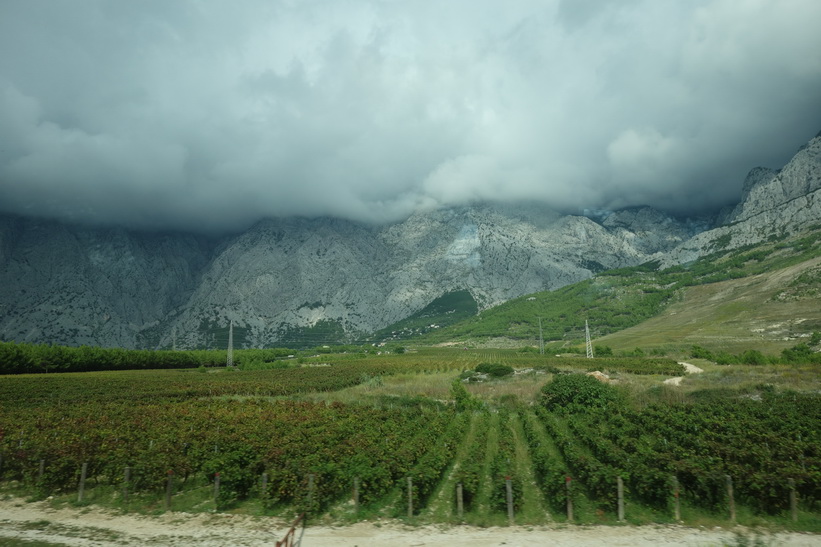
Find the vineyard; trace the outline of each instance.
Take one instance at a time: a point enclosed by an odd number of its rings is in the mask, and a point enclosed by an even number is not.
[[[695,389],[670,398],[662,380],[685,373],[673,360],[552,358],[502,351],[427,350],[403,354],[352,359],[345,354],[316,356],[299,365],[267,370],[145,370],[3,376],[0,380],[0,492],[75,504],[95,503],[133,510],[222,510],[286,516],[305,511],[314,518],[347,522],[368,518],[399,518],[419,522],[500,524],[655,522],[776,524],[801,530],[819,531],[821,480],[821,399],[816,391],[802,392],[771,384],[721,389]],[[459,382],[460,373],[491,361],[515,367],[515,373],[476,384]],[[583,374],[595,367],[620,381],[608,385]],[[784,364],[783,374],[801,370]]]

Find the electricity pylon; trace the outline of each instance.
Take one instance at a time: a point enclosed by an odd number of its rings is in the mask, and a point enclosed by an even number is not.
[[[585,328],[586,350],[586,354],[587,358],[594,358],[593,350],[588,323],[587,319],[585,322]]]
[[[233,366],[233,321],[231,320],[229,327],[228,345],[227,352],[227,367]]]

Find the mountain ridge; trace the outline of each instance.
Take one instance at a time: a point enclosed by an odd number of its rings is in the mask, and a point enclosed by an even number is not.
[[[781,170],[753,169],[745,182],[743,200],[730,212],[724,225],[711,228],[706,221],[684,221],[648,207],[633,207],[608,214],[597,222],[582,215],[565,215],[537,205],[466,206],[417,213],[402,222],[380,227],[337,219],[270,219],[259,222],[241,234],[215,239],[183,234],[145,234],[118,228],[93,228],[0,215],[0,334],[0,339],[64,344],[133,347],[224,347],[226,326],[230,321],[240,330],[239,345],[268,348],[287,338],[287,334],[328,322],[350,339],[379,330],[415,313],[445,294],[467,289],[482,310],[526,294],[555,289],[589,278],[601,271],[655,261],[663,266],[687,263],[720,248],[732,249],[760,242],[821,220],[821,138],[815,137]]]

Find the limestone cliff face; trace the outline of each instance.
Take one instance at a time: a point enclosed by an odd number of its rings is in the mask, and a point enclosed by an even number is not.
[[[688,234],[680,222],[665,218],[659,239],[668,245],[655,248],[626,228],[611,230],[584,217],[565,216],[536,207],[470,207],[415,214],[404,222],[384,227],[370,227],[339,220],[271,220],[260,223],[228,244],[205,271],[200,283],[176,323],[186,346],[198,346],[209,343],[202,333],[202,324],[226,325],[229,321],[244,329],[245,343],[256,346],[272,344],[289,328],[314,326],[320,321],[333,321],[351,333],[372,332],[408,316],[448,291],[468,289],[483,309],[527,293],[556,288],[590,277],[595,271],[640,263],[659,250],[671,248]],[[644,241],[640,249],[632,243]]]
[[[661,260],[663,265],[686,263],[720,249],[731,249],[762,242],[770,237],[796,232],[807,226],[821,222],[821,134],[800,149],[790,162],[779,171],[757,168],[751,171],[745,182],[742,200],[724,220],[722,225],[712,230],[702,232],[664,255]]]
[[[206,242],[189,235],[156,235],[136,234],[120,229],[93,229],[12,217],[0,217],[0,339],[65,344],[143,347],[145,335],[185,304],[199,280],[199,273],[209,260],[212,250]]]
[[[178,347],[203,347],[215,342],[207,333],[233,320],[247,346],[273,345],[285,331],[331,320],[349,333],[371,332],[404,318],[450,290],[468,289],[483,309],[527,293],[556,288],[590,277],[598,270],[640,263],[692,235],[693,228],[649,209],[603,225],[581,216],[566,216],[533,206],[453,208],[418,214],[391,226],[375,227],[334,219],[284,219],[263,221],[238,236],[211,242],[180,234],[150,235],[115,229],[93,229],[12,217],[0,218],[0,337],[7,340],[132,347],[170,346],[176,330]]]

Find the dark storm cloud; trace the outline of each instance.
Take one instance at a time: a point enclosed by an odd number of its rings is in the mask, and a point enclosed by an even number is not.
[[[710,209],[737,199],[746,170],[757,165],[780,167],[800,145],[821,129],[821,4],[815,0],[594,1],[430,2],[349,1],[144,2],[7,0],[0,5],[0,207],[8,212],[150,228],[239,229],[264,216],[331,215],[375,222],[399,219],[415,210],[474,201],[529,200],[566,210],[648,204],[681,212]]]

